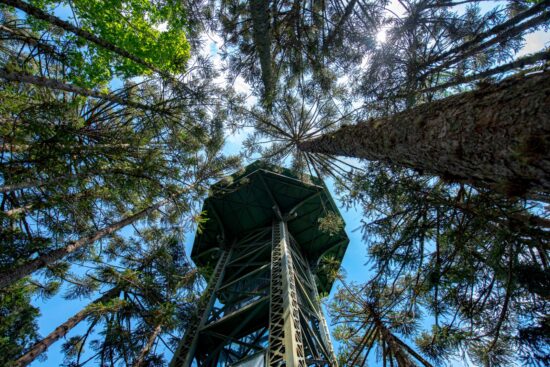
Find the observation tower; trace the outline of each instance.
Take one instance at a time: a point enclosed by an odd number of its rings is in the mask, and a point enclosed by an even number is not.
[[[338,270],[349,241],[342,227],[329,232],[320,229],[319,218],[341,218],[333,199],[321,180],[311,176],[302,181],[289,170],[257,162],[213,185],[202,209],[208,219],[202,229],[196,233],[191,256],[201,273],[210,281],[198,304],[198,312],[192,319],[171,363],[173,367],[205,366],[212,367],[224,366],[247,367],[274,366],[337,366],[328,328],[320,304],[320,296],[327,296],[332,286],[334,272]]]

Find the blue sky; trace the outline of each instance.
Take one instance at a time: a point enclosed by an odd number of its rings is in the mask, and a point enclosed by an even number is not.
[[[368,260],[360,229],[362,215],[361,211],[354,208],[347,210],[340,208],[346,224],[346,231],[351,241],[343,260],[342,266],[349,281],[366,281],[369,276],[369,267],[365,265]],[[91,301],[88,299],[67,300],[63,299],[64,292],[63,289],[58,295],[44,302],[38,299],[34,300],[34,304],[40,307],[42,315],[39,319],[39,331],[42,336],[46,335],[56,327],[81,309]],[[526,54],[540,50],[550,43],[550,34],[542,31],[538,31],[527,36],[525,47],[520,54]],[[45,354],[48,358],[43,361],[35,361],[31,366],[59,366],[63,361],[63,356],[61,352],[61,347],[63,340],[56,342]],[[221,42],[219,37],[210,35],[202,52],[212,57],[215,64],[219,66],[221,62],[218,52]],[[239,152],[247,131],[245,130],[229,135],[226,142],[225,152],[231,154]],[[250,94],[250,89],[241,78],[237,78],[234,86],[238,91]],[[69,336],[84,333],[88,326],[85,322],[72,330]],[[189,254],[194,237],[194,233],[189,233],[185,240],[185,246]],[[334,193],[334,187],[330,181],[326,183],[338,204],[337,197]],[[250,97],[250,105],[255,103],[254,97]],[[457,367],[464,364],[460,361],[456,361]],[[378,40],[383,41],[384,37],[381,33]],[[224,83],[223,76],[218,81]],[[492,6],[490,2],[483,6]],[[130,233],[126,229],[124,233]],[[58,15],[63,15],[62,11]],[[334,286],[331,297],[334,292]]]

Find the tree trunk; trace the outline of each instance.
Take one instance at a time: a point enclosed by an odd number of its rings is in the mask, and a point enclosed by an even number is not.
[[[344,24],[348,19],[353,11],[354,8],[358,0],[350,0],[346,6],[343,14],[326,39],[323,44],[323,50],[327,55],[330,51],[330,47],[332,47],[333,42],[337,40],[342,32],[342,28]]]
[[[411,360],[410,355],[418,361],[425,367],[433,367],[431,364],[409,346],[397,338],[385,325],[378,312],[373,305],[366,303],[365,306],[375,326],[378,330],[381,338],[397,361],[398,367],[414,367],[417,365]]]
[[[82,173],[63,175],[65,176],[59,176],[53,177],[49,179],[43,180],[30,180],[17,183],[9,184],[5,184],[0,187],[0,193],[4,193],[8,192],[36,187],[37,188],[45,186],[52,184],[56,184],[72,179],[76,179],[83,178],[101,173],[99,172],[82,172]]]
[[[15,39],[29,44],[35,47],[41,51],[52,56],[57,59],[62,61],[66,61],[66,56],[56,51],[54,48],[47,44],[42,42],[25,29],[17,28],[12,29],[4,25],[0,25],[0,30],[11,35]]]
[[[188,87],[173,77],[171,74],[160,69],[153,64],[148,62],[108,41],[96,36],[89,32],[57,17],[43,11],[39,8],[32,5],[21,0],[0,0],[0,3],[6,4],[26,13],[33,17],[47,22],[64,30],[72,33],[120,56],[124,57],[157,73],[167,79],[182,86],[187,93],[194,94]]]
[[[1,289],[31,274],[37,270],[43,268],[56,262],[73,252],[81,248],[92,244],[96,241],[101,239],[134,222],[145,217],[150,213],[158,209],[169,201],[169,199],[165,199],[121,220],[105,228],[98,231],[92,235],[67,244],[66,246],[46,253],[39,256],[35,259],[26,262],[16,268],[0,273],[0,289]]]
[[[264,99],[267,105],[271,105],[275,87],[274,82],[271,51],[271,30],[269,17],[270,5],[271,2],[267,0],[252,0],[249,5],[251,14],[254,45],[260,62],[261,70],[261,75],[264,88]]]
[[[162,329],[162,327],[159,323],[155,328],[151,334],[150,334],[146,344],[145,344],[141,350],[139,355],[134,361],[132,365],[134,367],[141,367],[145,361],[145,359],[152,347],[156,339],[160,333]]]
[[[516,76],[480,89],[422,105],[388,117],[374,119],[351,126],[345,126],[334,132],[299,144],[303,151],[355,157],[388,162],[415,169],[428,174],[434,174],[450,180],[458,180],[489,187],[511,196],[527,196],[531,192],[550,192],[550,70],[528,76]]]
[[[524,33],[526,31],[542,24],[547,23],[550,18],[550,12],[544,12],[538,16],[516,26],[508,29],[485,42],[475,46],[453,57],[432,69],[430,69],[424,73],[419,78],[421,80],[431,74],[434,74],[440,71],[472,56],[479,52],[481,52],[496,44],[505,42]]]
[[[444,60],[448,56],[468,50],[472,46],[474,46],[480,43],[485,39],[489,37],[501,34],[509,28],[516,26],[525,20],[545,10],[550,4],[550,0],[544,0],[539,3],[501,24],[495,26],[484,32],[478,33],[471,39],[453,48],[438,55],[434,59],[429,60],[427,64],[432,64],[436,62]],[[450,6],[443,3],[438,6]]]
[[[113,288],[94,301],[89,305],[56,328],[46,337],[32,346],[28,352],[15,361],[15,366],[19,367],[26,366],[33,362],[38,356],[48,349],[51,345],[64,336],[90,314],[89,310],[89,306],[92,305],[105,302],[117,297],[120,293],[120,289],[116,288]]]
[[[120,169],[111,169],[109,170],[103,170],[84,172],[53,177],[45,180],[32,180],[24,181],[19,183],[7,184],[0,186],[0,193],[4,193],[8,192],[36,187],[37,188],[49,185],[59,185],[60,182],[65,182],[69,180],[75,180],[102,174],[126,175],[134,177],[139,177],[149,179],[146,175],[141,175],[138,173],[134,173],[130,171],[127,172]]]
[[[134,61],[134,62],[160,74],[164,73],[151,63],[147,62],[131,53],[87,31],[57,17],[49,14],[43,11],[39,8],[20,0],[0,0],[1,3],[14,7],[28,14],[37,19],[43,20],[64,30],[72,33],[118,55]]]
[[[448,88],[474,81],[494,75],[504,73],[519,68],[523,68],[526,66],[534,64],[541,61],[550,61],[550,50],[546,50],[519,58],[509,63],[477,73],[465,76],[461,76],[459,75],[452,78],[447,82],[429,87],[418,91],[413,91],[413,93],[426,93]],[[407,98],[407,95],[400,95],[399,97]]]
[[[14,72],[8,71],[4,68],[0,68],[0,78],[1,78],[7,81],[30,84],[52,89],[56,90],[60,90],[84,96],[106,100],[118,104],[145,110],[157,112],[166,112],[168,111],[153,106],[149,106],[122,98],[111,93],[103,93],[96,91],[65,83],[59,80],[36,76],[22,72]]]

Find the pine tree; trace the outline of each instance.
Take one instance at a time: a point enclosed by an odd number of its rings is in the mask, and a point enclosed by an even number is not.
[[[545,247],[547,230],[534,222],[516,219],[518,214],[527,217],[541,213],[540,206],[528,201],[507,199],[487,189],[479,190],[463,184],[452,184],[426,176],[419,176],[410,170],[371,163],[363,176],[356,175],[347,201],[348,205],[361,205],[365,214],[363,230],[373,272],[368,282],[360,286],[361,291],[346,292],[352,295],[376,293],[370,303],[376,305],[376,300],[381,300],[381,309],[390,313],[405,310],[415,316],[417,323],[427,315],[433,318],[431,329],[424,330],[414,327],[406,332],[407,338],[418,344],[415,349],[436,363],[441,363],[464,352],[476,363],[502,365],[518,360],[533,364],[542,363],[547,357],[543,351],[548,342],[538,333],[549,305],[546,298],[549,290],[545,284],[548,277],[548,251]],[[365,313],[364,308],[355,309],[357,301],[345,295],[350,304],[339,302],[335,316],[347,317],[349,309],[358,315]],[[351,324],[361,336],[368,330],[372,322]],[[349,328],[343,328],[342,335],[347,338]],[[384,299],[390,300],[391,305],[384,306]]]
[[[378,160],[398,164],[447,179],[460,181],[488,187],[509,195],[526,195],[530,193],[549,192],[547,148],[549,143],[548,128],[550,106],[545,96],[550,84],[550,73],[544,72],[539,74],[509,78],[498,84],[422,105],[386,118],[375,119],[356,125],[344,127],[337,131],[301,144],[299,148],[308,151]]]

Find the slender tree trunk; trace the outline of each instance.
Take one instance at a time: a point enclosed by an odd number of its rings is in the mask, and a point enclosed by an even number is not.
[[[36,187],[36,188],[46,186],[52,184],[61,182],[72,179],[76,179],[94,175],[100,172],[82,172],[84,173],[70,174],[62,176],[58,176],[44,180],[29,180],[17,183],[9,184],[5,184],[0,187],[0,193],[4,193],[13,191],[18,190],[31,188]]]
[[[39,8],[32,5],[21,0],[0,0],[1,3],[11,6],[24,12],[37,19],[43,20],[64,30],[72,33],[118,55],[128,59],[157,73],[164,78],[180,85],[187,93],[194,94],[188,87],[176,79],[169,73],[160,69],[153,64],[148,62],[108,41],[96,36],[89,32],[57,17],[47,13]]]
[[[94,301],[82,310],[71,317],[66,321],[53,330],[50,334],[40,341],[32,346],[28,352],[15,361],[15,366],[20,367],[26,366],[33,362],[38,356],[48,349],[51,345],[64,336],[90,314],[89,307],[92,305],[106,302],[116,297],[120,294],[120,289],[116,288],[113,288]]]
[[[338,39],[342,31],[342,27],[352,13],[355,6],[358,0],[350,0],[346,6],[343,14],[336,25],[335,25],[333,29],[326,39],[323,44],[323,50],[326,54],[330,52],[330,48],[334,41]]]
[[[142,367],[146,357],[149,353],[156,339],[160,333],[162,329],[162,327],[159,323],[155,328],[151,334],[150,334],[146,344],[145,344],[141,350],[139,355],[134,361],[132,365],[134,367]]]
[[[130,171],[126,171],[119,169],[110,169],[112,170],[83,172],[79,173],[53,177],[45,180],[30,180],[18,183],[8,184],[0,186],[0,193],[10,192],[12,191],[31,188],[36,187],[36,188],[55,184],[57,185],[61,182],[65,182],[68,180],[72,180],[84,178],[96,175],[104,174],[125,175],[134,177],[138,177],[146,179],[151,179],[147,176],[139,173],[134,173]]]
[[[398,339],[386,326],[380,317],[379,312],[369,303],[365,304],[367,310],[380,334],[383,341],[387,344],[388,348],[396,358],[399,367],[415,367],[416,363],[412,362],[410,356],[414,357],[418,361],[425,367],[433,367],[430,363],[405,343]]]
[[[5,25],[0,25],[0,30],[11,35],[15,39],[29,44],[35,47],[43,52],[53,56],[54,57],[59,60],[64,61],[66,60],[66,56],[57,52],[54,48],[49,45],[42,42],[37,38],[27,31],[23,29],[13,28],[15,29],[10,28]]]
[[[478,34],[468,41],[464,43],[438,55],[434,58],[428,61],[428,65],[443,60],[450,55],[459,53],[465,51],[469,48],[478,44],[488,37],[500,34],[508,28],[513,27],[527,19],[545,10],[550,4],[550,0],[544,0],[503,23],[496,26],[484,32]],[[441,2],[442,6],[447,6],[445,2]]]
[[[518,196],[541,192],[550,192],[550,70],[528,76],[518,76],[507,79],[495,85],[490,85],[477,90],[422,105],[388,117],[374,119],[351,126],[345,126],[334,132],[299,144],[300,149],[309,152],[348,156],[388,162],[434,174],[450,180],[459,180],[490,187],[511,196]]]
[[[0,71],[0,78],[8,81],[35,85],[56,90],[60,90],[84,96],[106,100],[115,103],[144,110],[159,112],[166,112],[166,110],[153,106],[149,106],[122,98],[111,93],[104,93],[65,83],[59,80],[36,76],[22,72],[12,72],[2,68]]]
[[[268,105],[270,105],[273,97],[275,87],[274,82],[275,79],[273,73],[271,50],[271,31],[269,15],[271,1],[265,0],[251,0],[249,4],[252,22],[254,44],[259,58],[261,68],[262,80],[264,88],[264,98]]]
[[[12,217],[16,216],[20,214],[26,213],[35,208],[36,206],[32,204],[29,204],[22,207],[19,207],[7,210],[8,211],[3,212],[3,216],[4,215],[8,217]]]
[[[39,8],[32,5],[21,0],[0,0],[1,3],[14,7],[32,16],[33,17],[47,22],[74,34],[112,52],[128,59],[153,71],[163,74],[164,73],[151,63],[147,62],[133,54],[87,31],[48,13],[44,12]]]
[[[508,29],[483,43],[476,45],[457,55],[437,66],[427,71],[418,78],[422,79],[427,76],[441,71],[477,53],[487,49],[496,44],[504,42],[520,35],[526,31],[542,24],[547,23],[550,18],[550,12],[544,12],[538,16],[516,26]],[[550,0],[545,1],[550,2]]]
[[[478,80],[497,74],[501,74],[517,68],[523,68],[528,65],[532,65],[540,61],[550,61],[550,50],[546,50],[530,55],[525,56],[506,64],[474,74],[463,76],[458,76],[453,78],[449,81],[444,83],[423,89],[412,93],[426,93],[448,88],[470,82]],[[398,97],[406,98],[408,95],[402,95]]]
[[[0,273],[0,289],[1,289],[31,274],[37,270],[48,266],[62,259],[66,256],[83,247],[90,245],[99,240],[136,221],[145,217],[150,213],[158,209],[169,201],[169,199],[164,199],[157,203],[152,205],[105,228],[98,231],[92,235],[70,243],[63,247],[46,253],[39,256],[35,259],[29,261],[13,269]]]

